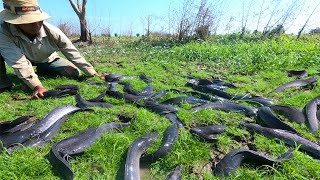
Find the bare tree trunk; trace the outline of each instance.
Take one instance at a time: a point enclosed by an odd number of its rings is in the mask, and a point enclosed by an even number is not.
[[[258,20],[255,32],[256,34],[258,31],[260,22],[262,14],[263,14],[264,10],[263,9],[265,1],[266,0],[263,0],[262,3],[258,18]]]
[[[84,42],[87,42],[85,41],[89,40],[88,35],[89,33],[87,27],[87,23],[86,19],[80,19],[80,32],[81,30],[80,36],[80,40]]]
[[[149,16],[148,14],[147,21],[147,30],[146,35],[149,39],[150,33],[151,19],[151,18],[150,14]]]
[[[191,34],[192,32],[192,22],[193,22],[195,17],[193,15],[191,12],[192,12],[194,5],[194,1],[196,0],[184,0],[182,4],[182,8],[179,12],[175,12],[178,14],[176,15],[178,18],[177,22],[178,24],[177,28],[178,36],[178,40],[181,42],[185,41]]]
[[[248,6],[246,6],[248,9],[245,13],[245,1],[243,1],[243,9],[242,22],[241,33],[240,38],[242,39],[245,33],[247,28],[247,24],[250,11],[251,11],[251,7],[253,2],[253,0],[250,1]]]
[[[272,20],[276,14],[276,11],[279,5],[279,2],[281,1],[275,1],[275,0],[271,2],[271,4],[275,3],[275,5],[270,15],[270,17],[267,23],[264,28],[263,33],[265,35],[269,32],[271,28],[270,25],[270,24]]]
[[[200,5],[198,9],[198,12],[195,18],[193,30],[191,31],[195,33],[195,37],[204,40],[208,37],[210,33],[211,26],[212,28],[214,16],[213,18],[212,8],[208,6],[207,0],[201,0]]]
[[[283,26],[288,19],[296,12],[296,8],[300,6],[301,4],[300,5],[299,0],[296,0],[294,1],[289,5],[287,10],[285,12],[282,17],[281,16],[278,22],[280,21],[280,23],[277,23],[273,25],[276,26]]]
[[[228,35],[230,32],[230,30],[232,26],[232,22],[235,20],[234,17],[231,16],[227,24],[226,23],[225,32],[226,30]]]
[[[82,3],[81,0],[77,0],[77,5],[75,4],[73,0],[69,0],[70,3],[72,7],[76,13],[80,21],[80,41],[81,41],[85,42],[90,41],[89,36],[88,24],[86,18],[86,8],[87,0],[82,0]]]
[[[298,40],[300,38],[301,34],[307,25],[311,17],[314,13],[316,9],[317,9],[320,4],[320,3],[318,3],[315,8],[314,8],[312,12],[309,16],[304,24],[300,30],[299,30],[297,38]]]
[[[284,26],[288,19],[292,18],[295,13],[296,13],[298,8],[301,7],[301,3],[300,0],[293,0],[289,5],[288,3],[288,8],[283,10],[283,14],[271,25],[270,26],[271,18],[274,14],[275,11],[273,11],[266,27],[263,33],[266,36],[268,36],[272,38],[274,35],[278,35],[284,33],[285,31]],[[276,6],[275,8],[277,8]],[[278,7],[278,4],[277,5]]]

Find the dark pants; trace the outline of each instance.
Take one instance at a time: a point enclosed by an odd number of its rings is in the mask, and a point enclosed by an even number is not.
[[[6,76],[6,69],[4,59],[0,54],[0,77]]]
[[[0,93],[7,89],[11,88],[13,85],[13,84],[9,79],[7,76],[6,72],[5,61],[4,63],[4,59],[0,54]]]
[[[37,66],[37,74],[40,75],[61,75],[76,78],[80,76],[81,72],[73,63],[65,59],[61,58],[58,58],[53,61],[49,63],[39,63],[34,65]]]

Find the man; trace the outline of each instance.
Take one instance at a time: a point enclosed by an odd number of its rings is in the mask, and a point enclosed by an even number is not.
[[[96,72],[91,64],[85,61],[76,48],[61,30],[48,23],[43,21],[51,17],[39,7],[37,0],[3,0],[4,10],[0,12],[0,90],[9,88],[13,85],[6,75],[5,61],[10,67],[12,67],[16,75],[27,85],[34,90],[31,98],[42,98],[44,92],[48,91],[41,83],[34,71],[33,66],[37,66],[37,73],[54,74],[59,74],[71,77],[80,77],[80,70],[90,76],[96,76],[103,80],[106,74],[100,75]],[[57,53],[59,50],[68,60],[61,58]]]

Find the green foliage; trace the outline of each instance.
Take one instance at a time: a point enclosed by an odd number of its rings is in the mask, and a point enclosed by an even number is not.
[[[275,93],[271,92],[275,87],[295,79],[287,76],[286,70],[293,69],[306,69],[310,76],[318,76],[319,52],[319,36],[315,35],[302,36],[299,40],[289,35],[281,35],[273,39],[263,38],[262,34],[257,33],[250,35],[246,34],[240,38],[240,34],[223,35],[208,37],[206,41],[194,41],[183,44],[177,41],[172,37],[111,37],[107,39],[103,37],[95,37],[94,44],[90,46],[78,44],[79,49],[84,57],[93,64],[98,72],[106,72],[132,76],[137,76],[143,72],[151,79],[156,91],[173,88],[191,90],[185,86],[189,75],[200,78],[219,78],[236,85],[235,89],[225,90],[232,94],[245,94],[249,93],[272,98],[276,104],[287,104],[301,109],[313,98],[319,95],[320,90],[318,86],[310,88],[291,88],[283,92]],[[42,147],[23,148],[10,153],[3,150],[0,154],[0,179],[59,179],[47,158],[48,153],[53,143],[82,131],[88,128],[111,122],[119,122],[118,114],[123,114],[133,118],[132,125],[120,131],[108,132],[83,153],[70,159],[70,164],[75,173],[76,179],[123,179],[124,164],[128,147],[136,139],[154,130],[159,132],[160,136],[147,152],[151,153],[159,147],[165,129],[171,124],[169,120],[144,108],[109,97],[103,99],[115,105],[110,109],[94,108],[94,112],[80,112],[70,116],[60,129],[60,133],[48,144]],[[240,127],[245,122],[256,123],[257,119],[233,112],[226,112],[215,110],[204,110],[192,113],[189,109],[192,105],[185,103],[178,107],[183,109],[177,113],[178,117],[186,123],[186,127],[179,130],[179,136],[173,150],[169,155],[147,167],[142,176],[146,179],[164,179],[178,164],[182,164],[182,173],[183,179],[219,179],[212,174],[212,170],[217,162],[227,153],[233,149],[255,147],[259,152],[264,152],[271,157],[275,158],[288,150],[288,146],[281,141],[250,133]],[[249,163],[242,165],[236,173],[225,179],[320,179],[320,166],[319,161],[312,158],[304,152],[296,151],[293,159],[273,166],[255,166]],[[53,99],[26,101],[14,101],[11,96],[19,95],[26,98],[31,94],[31,90],[22,91],[20,82],[11,69],[8,69],[9,75],[16,85],[12,90],[0,94],[1,107],[0,116],[1,121],[10,120],[23,115],[34,115],[39,119],[43,118],[48,112],[57,106],[75,104],[74,97],[66,97],[58,99]],[[108,87],[90,85],[83,81],[78,81],[62,77],[51,78],[39,77],[43,84],[50,89],[62,84],[76,84],[80,86],[80,94],[86,99],[95,97]],[[213,124],[227,126],[226,131],[219,136],[215,143],[205,143],[188,131],[193,127]],[[306,125],[289,122],[281,118],[311,140],[319,141],[320,133],[310,134]],[[134,89],[141,91],[147,84],[137,79],[130,80]],[[173,92],[168,92],[160,101],[186,94]],[[122,86],[117,84],[118,91],[123,91]],[[89,80],[98,80],[96,77]]]
[[[225,41],[225,40],[216,39],[211,42],[194,42],[186,44],[187,45],[178,46],[162,51],[157,54],[152,54],[152,56],[147,59],[155,58],[163,60],[161,61],[171,62],[182,61],[207,63],[217,69],[226,69],[235,74],[239,73],[244,74],[254,74],[262,70],[271,70],[275,68],[288,69],[296,67],[311,67],[317,65],[319,62],[319,46],[312,43],[308,44],[296,40],[292,37],[288,36],[282,36],[277,39],[266,40],[264,41],[250,42],[229,40]]]

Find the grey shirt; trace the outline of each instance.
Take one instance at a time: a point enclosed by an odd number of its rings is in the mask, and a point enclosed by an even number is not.
[[[46,22],[45,21],[43,25],[38,36],[32,41],[31,41],[14,25],[4,22],[0,22],[0,53],[4,58],[6,63],[13,68],[16,75],[26,83],[30,88],[34,89],[36,86],[41,85],[41,83],[38,78],[34,71],[32,64],[50,62],[54,60],[59,57],[57,51],[59,51],[69,60],[77,67],[88,75],[92,75],[96,74],[96,72],[91,64],[87,62],[80,54],[79,52],[69,39],[61,30]]]

